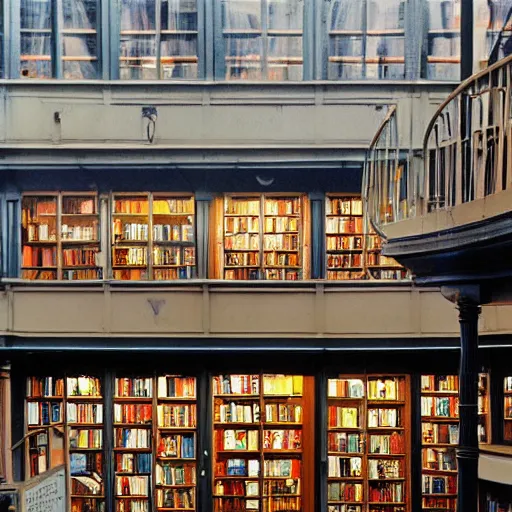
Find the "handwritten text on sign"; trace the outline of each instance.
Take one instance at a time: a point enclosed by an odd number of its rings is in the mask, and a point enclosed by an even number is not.
[[[65,512],[65,471],[62,469],[45,479],[35,486],[25,491],[25,512]]]

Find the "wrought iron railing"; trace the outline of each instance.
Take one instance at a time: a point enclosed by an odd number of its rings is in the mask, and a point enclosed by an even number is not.
[[[416,216],[422,216],[434,211],[445,210],[512,188],[512,55],[467,79],[441,104],[428,126],[424,137],[423,166],[411,165],[412,159],[404,156],[397,148],[396,111],[391,109],[372,142],[368,152],[365,181],[363,186],[368,216],[375,228],[379,230],[385,225]]]

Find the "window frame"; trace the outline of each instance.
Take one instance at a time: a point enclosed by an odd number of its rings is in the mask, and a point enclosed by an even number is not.
[[[108,0],[96,0],[96,35],[97,53],[96,57],[97,73],[94,78],[66,79],[63,75],[63,57],[62,52],[63,34],[63,0],[52,0],[50,17],[52,25],[50,35],[50,52],[52,77],[43,79],[58,79],[72,82],[79,81],[89,81],[101,79],[106,79],[103,63],[108,50],[105,44],[104,32],[108,30],[108,24],[103,22],[105,18],[105,6]],[[11,42],[9,70],[8,77],[27,81],[42,80],[38,78],[25,78],[21,76],[21,0],[10,0],[10,21],[6,26],[12,31],[9,38]],[[7,51],[4,47],[4,56]]]
[[[160,16],[162,0],[154,0],[155,4],[155,40],[156,50],[155,59],[157,67],[156,70],[156,77],[150,81],[159,82],[174,82],[199,81],[207,78],[206,51],[206,38],[205,36],[208,26],[205,22],[206,16],[206,5],[210,0],[196,0],[197,12],[197,46],[198,68],[198,75],[196,79],[167,79],[161,78],[161,68],[160,64],[161,50],[161,16]],[[114,80],[121,80],[120,75],[120,59],[121,25],[121,0],[112,0],[108,2],[109,4],[109,16],[111,21],[110,34],[110,78]],[[145,81],[142,79],[129,79],[122,82],[140,82]]]
[[[314,33],[315,5],[322,2],[322,0],[295,0],[303,2],[302,39],[302,62],[303,70],[300,82],[313,80],[315,49]],[[215,81],[223,81],[237,83],[251,82],[253,80],[226,80],[225,45],[225,41],[222,24],[222,0],[205,0],[213,3],[214,25],[214,77]],[[262,46],[262,71],[265,76],[267,74],[268,62],[266,47],[267,38],[269,38],[267,16],[262,17],[261,29]],[[283,80],[285,81],[270,80],[266,76],[257,82],[275,83],[277,82],[286,83],[293,83],[294,81]],[[268,4],[270,0],[259,0],[261,7],[261,12],[268,12]]]

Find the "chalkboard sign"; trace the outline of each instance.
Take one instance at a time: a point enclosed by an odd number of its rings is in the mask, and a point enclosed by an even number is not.
[[[65,470],[62,468],[50,474],[33,486],[24,490],[24,512],[66,512],[66,499]]]

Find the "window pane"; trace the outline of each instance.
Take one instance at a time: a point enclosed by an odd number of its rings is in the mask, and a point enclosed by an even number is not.
[[[303,21],[303,2],[296,0],[273,0],[268,2],[268,24],[269,28],[268,43],[268,78],[272,80],[301,80],[303,72],[303,41],[302,37]]]
[[[509,10],[511,6],[510,0],[488,0],[484,2],[475,3],[474,21],[475,19],[474,35],[474,47],[476,67],[475,72],[487,67],[489,58],[493,50],[496,46],[496,50],[493,59],[494,62],[510,54],[509,44],[508,40],[512,34],[512,24],[510,19],[505,28],[505,21]]]
[[[51,0],[21,0],[20,21],[21,69],[21,76],[29,78],[49,78],[52,76],[51,55]]]
[[[163,0],[161,6],[161,45],[160,49],[161,55],[161,78],[168,79],[196,79],[198,75],[198,50],[197,43],[198,31],[197,4],[196,0]]]
[[[157,79],[156,56],[156,27],[155,4],[154,0],[121,0],[121,26],[120,49],[120,79]]]
[[[426,62],[423,68],[423,76],[428,79],[441,80],[460,80],[460,0],[428,0],[427,42],[427,46],[423,52],[426,56]]]
[[[225,79],[235,79],[262,80],[262,33],[261,26],[262,8],[260,0],[222,0],[222,24],[224,39],[224,45],[226,72]]]
[[[92,79],[97,78],[98,71],[97,66],[98,55],[97,40],[97,12],[98,4],[96,0],[63,0],[63,12],[64,28],[62,37],[63,75],[65,79]]]
[[[363,29],[363,23],[364,3],[360,0],[335,0],[329,4],[328,20],[329,40],[329,53],[328,78],[340,80],[359,79],[363,77]]]

